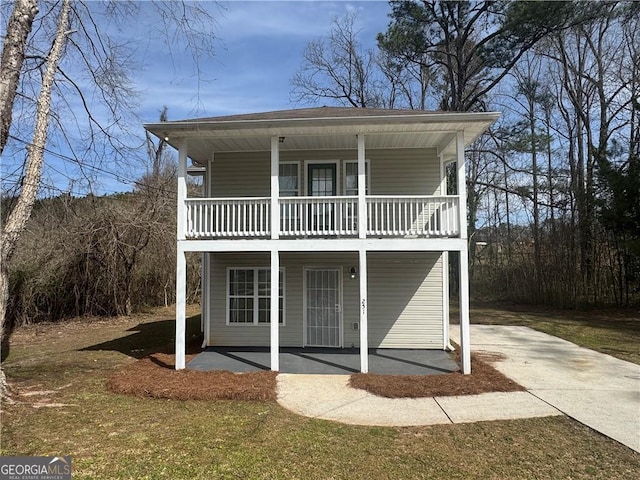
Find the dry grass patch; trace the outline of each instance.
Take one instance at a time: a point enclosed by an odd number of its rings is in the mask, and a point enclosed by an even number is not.
[[[156,353],[120,368],[107,379],[107,388],[113,392],[132,395],[139,397],[158,398],[181,400],[243,400],[276,401],[276,372],[267,371],[259,372],[235,373],[227,371],[213,371],[175,370],[175,356],[167,354]]]
[[[364,374],[360,373],[352,375],[349,383],[351,387],[364,390],[376,395],[389,398],[412,398],[442,396],[449,396],[470,395],[493,392],[505,392],[522,391],[526,389],[501,373],[488,363],[501,360],[499,355],[491,354],[473,353],[472,358],[472,375],[467,375],[457,372],[439,375],[394,375]]]

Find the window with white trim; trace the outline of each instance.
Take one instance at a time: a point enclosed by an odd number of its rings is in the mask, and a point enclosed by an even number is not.
[[[227,325],[257,325],[270,323],[270,285],[271,277],[270,268],[228,268],[227,281]],[[284,301],[284,269],[280,269],[279,282],[279,324],[283,325],[285,320]]]
[[[281,197],[292,197],[299,196],[299,184],[300,186],[299,177],[299,162],[281,162],[279,165],[279,191]]]
[[[344,161],[344,196],[358,196],[358,161]],[[365,179],[366,177],[365,194],[369,195],[370,183],[369,162],[367,159],[365,162]]]

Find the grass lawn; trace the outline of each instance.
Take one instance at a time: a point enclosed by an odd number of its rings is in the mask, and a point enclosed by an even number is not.
[[[1,454],[6,455],[72,455],[73,478],[156,479],[225,479],[409,479],[413,478],[516,479],[550,478],[593,479],[637,479],[640,473],[640,455],[576,422],[563,417],[407,428],[359,427],[301,417],[287,411],[272,401],[185,401],[143,398],[111,393],[104,386],[114,369],[160,349],[172,338],[172,310],[163,310],[126,319],[24,327],[14,334],[5,369],[19,402],[2,406]],[[196,332],[200,322],[196,315],[189,320],[190,332]]]

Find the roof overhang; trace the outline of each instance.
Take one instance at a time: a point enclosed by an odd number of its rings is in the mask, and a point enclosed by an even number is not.
[[[306,116],[294,117],[269,118],[266,114],[247,115],[144,124],[144,128],[177,149],[183,140],[187,140],[188,154],[195,162],[203,164],[210,159],[212,153],[229,152],[270,151],[271,137],[284,137],[280,149],[288,150],[357,149],[356,135],[365,135],[367,149],[390,148],[435,148],[447,158],[455,157],[455,138],[458,131],[463,132],[465,146],[474,140],[500,117],[500,112],[453,113],[449,112],[386,111],[375,110],[375,114],[367,114],[367,109],[350,109],[347,116],[313,115],[314,111],[323,112],[321,108],[305,110]]]

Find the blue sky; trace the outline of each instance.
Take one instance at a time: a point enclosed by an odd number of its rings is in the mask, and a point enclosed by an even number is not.
[[[187,63],[181,66],[177,64],[161,72],[163,62],[147,58],[147,68],[138,86],[143,90],[143,116],[146,121],[156,121],[159,109],[158,98],[162,98],[169,110],[170,119],[276,110],[297,107],[290,100],[290,80],[301,64],[304,48],[311,41],[328,33],[333,18],[343,16],[349,11],[357,11],[362,43],[374,47],[376,33],[386,30],[390,7],[386,1],[355,2],[351,1],[229,1],[220,3],[217,32],[219,39],[214,59],[206,65],[200,89],[199,104],[194,96],[197,89],[195,79],[191,77],[192,66]]]
[[[139,3],[142,14],[133,21],[112,21],[100,27],[128,45],[134,53],[132,58],[134,87],[139,93],[137,112],[138,120],[132,126],[141,146],[140,158],[131,160],[128,165],[105,162],[96,167],[90,158],[82,158],[86,165],[81,170],[75,162],[63,159],[73,155],[61,142],[57,143],[53,134],[47,150],[56,154],[46,153],[42,194],[46,196],[68,191],[75,195],[85,194],[90,190],[97,195],[132,190],[135,180],[144,174],[144,131],[141,123],[157,121],[161,107],[168,106],[168,120],[276,110],[308,106],[294,104],[290,99],[290,80],[302,64],[303,52],[309,42],[329,33],[333,20],[355,10],[358,19],[359,39],[365,48],[374,47],[376,34],[386,29],[390,7],[387,1],[314,1],[308,0],[286,1],[238,1],[200,2],[217,20],[214,58],[201,60],[199,77],[195,75],[195,67],[179,36],[174,36],[168,46],[159,30],[163,26],[150,3]],[[1,161],[3,182],[5,186],[19,181],[25,145],[17,142],[12,151],[8,146]],[[79,98],[68,98],[74,109],[82,110]],[[31,137],[24,131],[20,136],[27,141]],[[100,108],[94,108],[94,114],[100,115]]]

